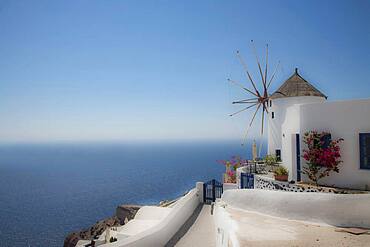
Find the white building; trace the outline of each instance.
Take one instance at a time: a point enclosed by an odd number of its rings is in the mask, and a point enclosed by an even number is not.
[[[342,138],[345,140],[341,145],[341,153],[343,162],[340,166],[340,173],[333,172],[330,176],[322,179],[320,183],[328,185],[333,185],[346,188],[370,189],[370,99],[362,100],[355,100],[331,102],[326,100],[328,98],[298,74],[297,68],[294,74],[287,80],[283,84],[277,91],[272,94],[269,104],[268,137],[268,153],[280,157],[283,165],[289,169],[289,179],[294,181],[307,180],[306,177],[298,172],[305,163],[304,159],[301,157],[302,151],[305,147],[302,140],[304,133],[311,130],[324,131],[331,133],[333,139]]]

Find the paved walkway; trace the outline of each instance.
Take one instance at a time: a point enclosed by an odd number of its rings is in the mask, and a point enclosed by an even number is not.
[[[211,214],[211,205],[203,205],[202,209],[201,209],[200,213],[193,224],[190,228],[181,239],[177,242],[175,246],[178,247],[214,247],[216,244],[216,235],[214,221],[213,217]]]

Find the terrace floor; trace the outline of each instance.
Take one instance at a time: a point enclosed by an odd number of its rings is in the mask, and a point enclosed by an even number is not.
[[[370,246],[370,234],[355,235],[353,234],[337,231],[339,228],[328,226],[317,225],[268,216],[256,213],[235,209],[229,207],[226,209],[230,216],[231,220],[236,224],[236,236],[241,246],[256,247],[278,247],[282,246],[287,247],[328,247],[351,246],[361,247]]]

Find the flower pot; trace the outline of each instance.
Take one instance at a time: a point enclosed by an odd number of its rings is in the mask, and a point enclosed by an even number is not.
[[[279,181],[283,181],[287,182],[288,180],[288,175],[275,175],[275,180]]]

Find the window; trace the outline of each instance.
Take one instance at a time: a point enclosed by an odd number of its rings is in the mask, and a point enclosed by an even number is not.
[[[273,114],[271,116],[273,120],[274,118],[274,112],[270,112]]]
[[[331,134],[329,133],[325,135],[321,138],[321,140],[323,143],[323,148],[328,148],[331,142]]]
[[[360,157],[360,169],[370,169],[370,133],[360,133],[359,136]]]
[[[275,152],[276,159],[279,163],[281,160],[281,151],[282,150],[279,149],[275,150]]]
[[[272,107],[272,100],[270,100],[270,101],[269,104],[270,102],[270,107]]]

